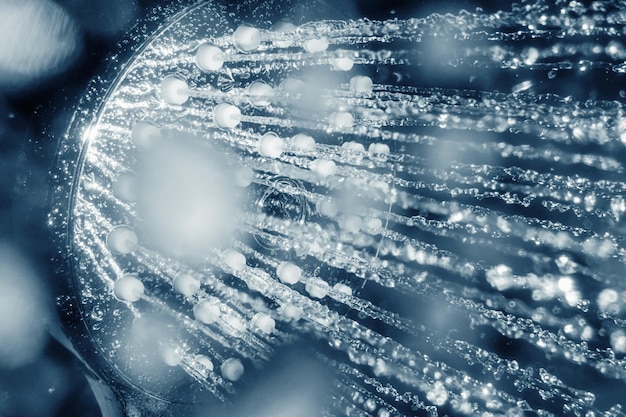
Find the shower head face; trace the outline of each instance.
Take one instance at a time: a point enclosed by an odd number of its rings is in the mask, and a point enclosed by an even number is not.
[[[67,334],[88,366],[117,392],[136,391],[168,404],[228,404],[269,369],[281,347],[306,339],[306,356],[337,371],[324,394],[312,414],[402,415],[520,415],[521,408],[542,415],[597,415],[613,406],[626,380],[623,270],[625,121],[622,101],[601,84],[623,81],[622,53],[613,40],[619,7],[584,7],[574,1],[558,7],[530,1],[503,11],[429,15],[423,18],[338,20],[333,9],[322,2],[222,2],[175,3],[165,20],[148,19],[159,28],[144,27],[127,55],[114,57],[112,82],[93,81],[61,142],[53,184],[53,208],[49,219],[60,253],[60,310]],[[595,88],[567,97],[558,96],[572,78]],[[595,60],[600,53],[602,61],[589,66],[580,56]],[[598,26],[589,31],[589,15]]]
[[[239,124],[231,112],[263,113],[275,91],[269,85],[279,85],[292,71],[274,67],[263,58],[288,41],[274,39],[266,33],[278,36],[311,18],[328,17],[330,8],[321,2],[281,2],[280,6],[264,2],[238,2],[235,6],[213,1],[187,5],[181,2],[169,6],[133,34],[128,51],[112,58],[112,81],[97,79],[83,98],[60,145],[53,191],[53,209],[48,220],[62,253],[58,270],[64,281],[58,301],[66,333],[89,367],[112,386],[131,386],[154,397],[173,402],[225,401],[246,366],[256,365],[269,351],[267,340],[276,322],[267,314],[242,308],[241,301],[220,299],[226,290],[210,282],[222,279],[223,269],[236,266],[238,251],[232,260],[223,254],[239,239],[269,243],[270,239],[242,230],[246,212],[304,221],[306,205],[299,196],[288,197],[270,186],[252,185],[255,173],[246,162],[251,140],[233,141],[229,128]],[[261,132],[269,134],[265,152],[274,153],[283,141],[266,127],[252,122],[242,132],[249,136]],[[276,179],[276,184],[299,186],[300,182]],[[218,318],[226,323],[225,327],[214,325]]]

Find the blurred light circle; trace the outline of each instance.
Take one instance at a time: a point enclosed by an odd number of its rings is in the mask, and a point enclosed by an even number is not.
[[[0,13],[0,78],[0,89],[16,91],[25,88],[43,79],[57,74],[66,68],[77,54],[80,46],[80,36],[76,25],[63,8],[48,0],[3,0],[2,5],[2,13]]]
[[[40,280],[24,258],[9,245],[0,242],[0,368],[15,368],[30,363],[39,356],[47,340],[47,328],[49,321],[49,309],[45,302],[46,298]]]

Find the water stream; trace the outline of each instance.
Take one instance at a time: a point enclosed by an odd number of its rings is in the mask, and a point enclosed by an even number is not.
[[[448,415],[487,416],[624,416],[622,393],[626,387],[625,189],[624,160],[626,156],[625,5],[619,2],[526,2],[492,13],[477,10],[382,21],[365,19],[308,21],[300,17],[240,22],[210,3],[193,7],[158,34],[130,61],[102,107],[96,122],[84,135],[85,151],[71,215],[71,243],[82,291],[79,298],[90,332],[103,354],[125,377],[159,396],[176,386],[208,391],[218,403],[233,403],[250,370],[265,368],[274,351],[300,337],[311,338],[315,359],[337,371],[324,414],[358,416]]]

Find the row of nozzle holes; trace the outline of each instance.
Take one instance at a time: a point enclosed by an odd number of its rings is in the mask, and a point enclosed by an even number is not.
[[[161,84],[161,97],[165,103],[175,106],[185,104],[194,93],[183,79],[173,75],[164,78]],[[138,237],[131,227],[123,225],[114,227],[107,236],[107,245],[113,254],[129,254],[138,247]],[[114,284],[113,293],[119,300],[130,303],[138,302],[144,295],[144,284],[136,274],[129,273],[118,278]],[[204,72],[219,71],[227,60],[227,56],[216,46],[205,43],[198,47],[195,58],[197,66]],[[242,119],[240,108],[230,103],[221,103],[214,107],[213,122],[220,129],[232,129],[239,125]],[[261,42],[260,30],[247,25],[240,25],[233,34],[233,42],[237,49],[243,52],[249,52],[258,48]],[[222,314],[217,301],[202,298],[193,308],[195,320],[205,324],[215,323]],[[271,131],[260,138],[257,150],[265,158],[279,158],[285,147],[285,140]],[[137,148],[147,147],[153,138],[160,136],[160,131],[152,122],[138,121],[133,128],[131,136]],[[257,107],[268,106],[275,90],[263,81],[253,81],[246,90],[251,104]],[[189,298],[200,290],[200,281],[191,274],[179,273],[173,280],[172,285],[175,292]],[[302,269],[291,262],[283,262],[276,268],[276,274],[281,282],[292,285],[301,281]],[[134,177],[132,173],[121,173],[113,187],[115,195],[125,201],[133,201],[133,185]],[[243,375],[244,367],[239,359],[229,357],[221,365],[221,375],[227,379],[235,382]],[[234,272],[246,268],[246,258],[241,252],[230,249],[221,256],[224,264]],[[267,335],[271,334],[275,327],[275,320],[266,313],[257,313],[251,320],[252,327]],[[305,289],[312,298],[324,298],[329,292],[329,285],[318,277],[307,281]],[[300,132],[292,137],[289,142],[293,150],[314,151],[316,141],[309,135]],[[350,81],[350,90],[359,93],[370,93],[374,84],[368,76],[354,76]],[[311,167],[321,178],[335,174],[336,167],[333,161],[318,159]],[[355,120],[349,112],[334,112],[329,119],[330,124],[339,128],[351,127]],[[178,366],[183,358],[175,348],[165,345],[160,350],[163,361],[170,366]],[[303,43],[304,50],[311,53],[322,52],[328,48],[327,39],[311,39]],[[334,70],[349,71],[355,65],[352,59],[344,56],[330,60]],[[289,78],[281,85],[286,92],[297,93],[303,86],[301,80]],[[205,374],[214,369],[212,361],[205,355],[195,355],[193,360],[203,368]],[[298,320],[303,312],[298,306],[289,305],[283,308],[283,313],[288,319]],[[248,326],[236,317],[231,317],[227,324],[236,331],[243,331]],[[253,174],[249,169],[239,177],[238,185],[244,187],[250,184]],[[373,143],[368,151],[381,154],[390,153],[387,145]],[[333,286],[334,291],[352,295],[352,289],[344,284],[338,283]],[[294,25],[283,22],[275,27],[276,31],[284,32],[296,30]],[[332,216],[335,211],[330,204],[322,204],[317,210]],[[354,151],[364,151],[363,146],[349,141],[344,147]],[[275,45],[283,48],[291,46],[293,42],[286,40],[275,40]]]

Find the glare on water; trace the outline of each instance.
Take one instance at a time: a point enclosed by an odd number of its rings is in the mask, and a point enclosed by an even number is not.
[[[366,19],[312,20],[290,14],[253,23],[224,16],[209,3],[193,7],[140,50],[114,85],[88,135],[69,222],[75,271],[81,286],[80,305],[96,345],[122,375],[157,396],[167,397],[171,387],[209,392],[217,403],[231,403],[250,377],[271,365],[273,353],[298,339],[307,340],[312,358],[334,369],[331,387],[318,404],[326,415],[623,416],[621,392],[626,388],[626,286],[623,281],[626,250],[624,241],[626,128],[624,71],[626,7],[615,2],[528,2],[493,12],[480,10],[378,21]]]

